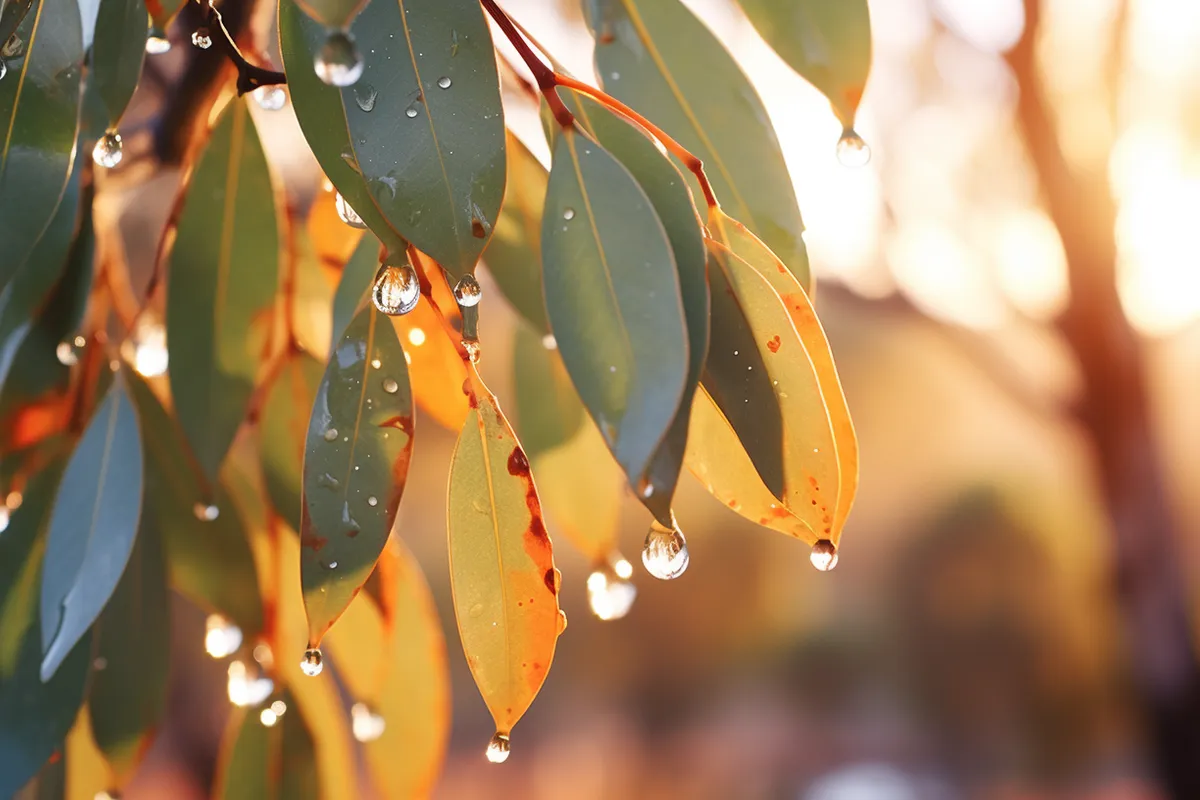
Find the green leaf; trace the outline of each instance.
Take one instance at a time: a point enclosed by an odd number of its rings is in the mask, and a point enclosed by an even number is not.
[[[394,523],[407,474],[413,438],[413,400],[404,353],[389,319],[368,302],[347,328],[328,365],[314,402],[305,445],[301,538],[301,573],[311,646],[315,646],[367,580]]]
[[[137,86],[145,56],[147,32],[147,12],[144,0],[100,0],[95,23],[95,38],[92,48],[92,76],[98,93],[106,108],[109,126],[115,128],[122,116]]]
[[[24,58],[7,60],[8,74],[0,83],[0,130],[6,131],[0,143],[0,251],[0,288],[6,285],[29,256],[50,221],[63,196],[71,168],[78,126],[83,50],[80,16],[75,0],[40,0],[17,27],[17,34],[25,44]]]
[[[213,482],[245,414],[269,337],[276,290],[280,246],[274,192],[264,153],[244,101],[234,100],[224,113],[195,169],[179,223],[169,271],[166,322],[170,366],[169,377],[178,418],[205,476]]]
[[[346,328],[355,315],[361,301],[370,287],[380,265],[380,243],[374,236],[364,235],[345,266],[335,294],[332,306],[332,341],[330,347],[331,352],[336,348]]]
[[[45,525],[63,467],[58,461],[33,477],[26,489],[21,507],[14,511],[8,527],[0,538],[0,797],[9,797],[37,772],[66,736],[82,701],[90,657],[88,639],[79,641],[50,682],[42,683],[39,673],[42,654],[38,603],[43,557],[46,548]]]
[[[316,800],[320,796],[315,745],[298,705],[286,692],[281,699],[287,710],[270,726],[264,725],[257,709],[238,710],[231,715],[226,730],[220,767],[214,797],[224,800]]]
[[[33,5],[34,0],[0,0],[0,42],[7,42],[14,33]]]
[[[167,587],[166,565],[161,539],[157,530],[144,523],[120,583],[97,623],[95,653],[105,666],[94,671],[88,695],[91,729],[95,742],[111,769],[118,787],[124,786],[145,754],[165,709],[171,638],[170,623],[170,598]]]
[[[362,77],[352,86],[340,89],[326,85],[313,75],[313,60],[328,33],[286,0],[280,6],[282,52],[297,116],[308,143],[331,181],[398,259],[386,229],[388,225],[457,277],[471,270],[487,242],[499,213],[505,187],[505,133],[494,50],[483,12],[476,0],[383,0],[369,3],[350,28],[365,61]]]
[[[543,208],[548,180],[547,170],[517,138],[509,132],[507,144],[507,177],[504,201],[494,235],[483,256],[487,269],[510,304],[536,329],[543,334],[549,333],[542,287],[540,241]]]
[[[663,525],[670,525],[671,503],[682,467],[693,397],[701,377],[709,344],[710,324],[710,302],[703,231],[687,182],[678,169],[644,133],[599,104],[577,93],[570,93],[577,118],[593,133],[599,143],[625,166],[645,192],[664,226],[677,267],[688,335],[688,370],[679,407],[668,431],[657,449],[647,470],[645,484],[638,493],[639,499]]]
[[[122,375],[118,374],[103,401],[99,404],[65,470],[50,519],[41,598],[41,628],[44,651],[41,673],[43,680],[50,680],[75,644],[85,634],[109,600],[129,558],[137,532],[143,491],[143,453],[138,421]]]
[[[306,353],[290,354],[269,390],[260,422],[261,442],[260,450],[265,488],[275,510],[295,532],[301,529],[302,466],[305,453],[305,437],[315,397],[325,371],[324,364]]]
[[[13,800],[66,800],[67,780],[65,757],[60,757],[46,762],[33,779],[14,796]]]
[[[297,0],[298,5],[302,8],[308,16],[330,29],[340,30],[348,28],[351,21],[368,0]]]
[[[808,261],[802,237],[803,226],[792,183],[776,135],[755,89],[720,42],[679,0],[591,0],[591,23],[597,34],[596,68],[607,92],[648,117],[703,161],[719,201],[769,245],[805,286],[809,283]],[[703,197],[693,177],[689,177],[695,197]]]
[[[580,428],[584,420],[584,409],[560,357],[555,350],[546,348],[542,337],[526,324],[518,324],[515,336],[513,361],[517,425],[526,452],[531,460],[543,453],[567,442]]]
[[[224,485],[219,486],[215,499],[219,514],[216,520],[201,520],[194,512],[194,507],[205,496],[197,470],[189,461],[192,457],[179,429],[146,383],[135,375],[129,374],[129,386],[140,417],[147,468],[146,475],[145,513],[162,537],[172,585],[194,603],[207,611],[221,613],[239,626],[248,639],[262,631],[263,611],[256,570],[247,531],[235,505]]]
[[[665,231],[648,197],[626,169],[603,148],[571,130],[559,135],[551,171],[542,230],[543,271],[547,308],[559,351],[580,396],[633,485],[638,485],[679,408],[688,369],[688,343],[676,264]]]
[[[872,53],[870,23],[867,0],[743,0],[738,0],[755,27],[771,47],[798,73],[828,97],[839,119],[845,127],[851,128],[869,73]]]
[[[546,678],[565,619],[560,613],[558,601],[559,578],[528,461],[496,401],[471,365],[467,390],[471,407],[452,456],[448,502],[449,551],[453,600],[460,636],[472,675],[494,719],[498,733],[506,735],[526,711]]]

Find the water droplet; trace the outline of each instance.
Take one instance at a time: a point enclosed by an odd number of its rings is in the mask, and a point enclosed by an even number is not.
[[[378,90],[368,84],[360,84],[355,87],[354,92],[355,102],[362,111],[368,113],[374,110],[378,96]]]
[[[191,41],[194,46],[204,50],[210,49],[212,41],[208,28],[202,27],[195,30],[191,36]]]
[[[424,344],[427,338],[427,336],[423,329],[419,328],[413,328],[409,331],[408,340],[413,346],[418,347]]]
[[[366,230],[367,226],[359,215],[349,204],[339,192],[336,196],[335,201],[335,207],[338,215],[342,222],[353,228]]]
[[[367,498],[367,502],[369,506],[373,507],[377,506],[378,502],[378,498],[372,495]]]
[[[438,79],[437,84],[441,89],[446,89],[450,88],[452,84],[452,80],[447,76],[443,76]]]
[[[92,156],[95,163],[99,166],[109,169],[116,167],[123,158],[123,145],[121,136],[114,131],[109,131],[99,139],[93,149]]]
[[[3,59],[0,59],[0,80],[3,80],[6,75],[8,70],[7,65]]]
[[[339,434],[336,428],[331,427],[324,432],[323,437],[325,441],[330,442],[335,441]]]
[[[624,617],[631,608],[637,593],[636,588],[630,579],[633,569],[629,561],[619,554],[614,554],[608,561],[600,563],[587,578],[587,586],[589,605],[595,616],[602,620],[612,620]]]
[[[389,377],[384,379],[382,383],[382,387],[385,392],[389,394],[394,394],[398,392],[399,387],[398,382],[394,379]]]
[[[253,91],[254,98],[259,107],[267,111],[277,111],[282,109],[286,105],[287,99],[287,93],[280,85],[267,85],[261,86]]]
[[[166,32],[158,28],[153,28],[149,31],[145,45],[145,52],[150,55],[158,55],[166,53],[171,49],[171,43],[167,37]]]
[[[21,37],[15,33],[0,47],[0,58],[8,59],[9,58],[19,58],[24,54],[25,44]]]
[[[242,630],[221,614],[212,614],[207,617],[205,625],[205,650],[212,658],[219,659],[232,655],[240,647],[243,640]]]
[[[257,706],[266,700],[274,691],[273,681],[264,675],[258,663],[254,661],[249,665],[239,659],[230,663],[227,672],[227,696],[232,704],[240,707]]]
[[[830,571],[836,567],[838,560],[838,555],[836,547],[829,539],[820,539],[813,546],[810,553],[810,563],[818,570],[824,572]]]
[[[372,292],[374,305],[380,312],[393,316],[407,314],[415,308],[420,296],[420,286],[416,273],[410,265],[406,264],[402,266],[382,265],[376,275]]]
[[[506,734],[496,732],[489,742],[486,749],[486,756],[488,761],[492,763],[504,763],[508,758],[511,750],[510,737]]]
[[[281,701],[274,701],[269,708],[264,708],[260,713],[260,723],[266,727],[273,727],[286,710],[286,704]]]
[[[844,166],[852,168],[864,167],[871,159],[871,149],[858,133],[851,128],[845,128],[837,144],[836,151],[839,162]]]
[[[676,523],[673,528],[668,528],[653,520],[646,538],[642,555],[643,564],[648,572],[655,577],[664,580],[675,579],[684,573],[689,563],[689,555],[685,538]]]
[[[481,356],[481,347],[478,341],[473,341],[463,340],[462,345],[471,363],[478,363]]]
[[[314,61],[314,69],[321,81],[328,85],[340,87],[347,87],[356,83],[363,73],[364,63],[352,36],[344,31],[334,31],[328,35]]]
[[[568,221],[573,219],[575,215],[575,210],[569,207],[564,210],[563,214],[563,218]]]
[[[219,509],[217,505],[213,504],[208,504],[201,502],[197,502],[193,507],[193,512],[196,518],[201,521],[213,521],[217,519],[219,515]]]
[[[545,334],[542,338],[542,346],[548,350],[557,350],[557,341],[553,334]]]
[[[86,345],[86,340],[82,335],[77,335],[72,338],[59,343],[56,348],[56,358],[63,366],[73,366],[78,363],[80,354]]]
[[[418,117],[419,111],[416,103],[408,107],[405,111],[405,114],[409,119]]]
[[[482,296],[482,288],[473,274],[468,273],[461,278],[454,287],[454,296],[459,306],[464,307],[473,307],[479,304]]]
[[[169,362],[169,356],[166,346],[165,330],[163,325],[143,316],[132,339],[134,368],[140,374],[146,377],[156,377],[166,373]]]
[[[363,703],[355,703],[351,708],[352,731],[356,741],[364,743],[374,741],[380,738],[386,729],[386,721],[382,716]]]
[[[648,499],[653,496],[655,489],[654,485],[649,479],[643,478],[639,483],[639,493],[643,499]]]
[[[323,473],[317,477],[317,482],[319,486],[336,491],[340,486],[340,481],[332,475],[328,473]]]
[[[322,659],[323,660],[321,649],[317,648],[310,648],[305,651],[300,666],[301,670],[306,676],[313,677],[320,675],[323,669]]]

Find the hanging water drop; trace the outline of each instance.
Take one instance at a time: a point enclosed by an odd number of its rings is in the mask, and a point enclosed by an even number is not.
[[[212,658],[219,659],[232,655],[240,647],[243,640],[242,630],[221,614],[212,614],[207,617],[205,625],[205,650]]]
[[[335,208],[341,221],[353,228],[366,230],[367,226],[359,215],[349,204],[339,192],[336,196],[335,201]]]
[[[438,79],[437,84],[441,89],[448,89],[452,84],[452,80],[447,76],[443,76]]]
[[[254,707],[265,701],[274,691],[274,681],[262,674],[261,667],[256,662],[249,666],[241,660],[236,660],[230,663],[227,672],[227,695],[233,705],[241,707]]]
[[[256,102],[261,109],[268,111],[277,111],[282,109],[286,105],[287,99],[286,91],[280,85],[265,85],[255,89],[252,93]]]
[[[670,528],[665,527],[656,520],[652,523],[646,538],[642,555],[643,564],[651,575],[662,580],[672,580],[686,572],[690,559],[685,538],[676,523]]]
[[[314,70],[321,81],[328,85],[339,87],[347,87],[356,83],[362,75],[364,67],[363,59],[351,35],[342,31],[334,31],[329,34],[320,49],[314,61]]]
[[[397,316],[409,313],[416,307],[420,296],[420,285],[416,273],[410,265],[406,264],[402,266],[382,265],[378,271],[373,285],[372,296],[375,307],[381,312],[393,316]]]
[[[368,84],[362,84],[354,87],[354,92],[355,102],[362,111],[368,113],[374,110],[378,96],[378,92],[375,88]]]
[[[313,677],[320,675],[323,669],[322,661],[323,657],[320,648],[309,648],[304,653],[303,659],[300,663],[300,667],[302,671],[306,676]]]
[[[488,761],[492,763],[503,763],[508,759],[511,749],[510,738],[507,734],[496,732],[489,742],[486,749],[486,756]]]
[[[193,511],[194,515],[198,520],[208,522],[216,520],[219,515],[219,509],[217,505],[213,504],[208,504],[201,502],[196,502],[193,507]]]
[[[454,287],[454,296],[459,306],[464,307],[473,307],[479,304],[482,294],[482,288],[473,274],[468,273],[461,278]]]
[[[332,442],[336,440],[338,436],[338,432],[336,428],[331,427],[326,430],[323,435],[324,440],[328,442]]]
[[[195,30],[191,36],[191,41],[193,45],[203,50],[209,49],[212,44],[211,36],[207,28],[202,27]]]
[[[116,131],[108,131],[97,141],[92,153],[93,161],[99,166],[109,169],[116,167],[121,162],[123,155],[123,144],[121,136]]]
[[[386,729],[386,722],[382,715],[374,711],[367,705],[361,702],[354,704],[351,708],[352,731],[355,739],[361,743],[371,742],[380,738]]]
[[[820,539],[813,546],[810,553],[810,562],[818,571],[827,572],[835,568],[838,562],[838,555],[836,547],[829,539]]]
[[[589,605],[594,615],[601,620],[611,620],[623,618],[630,609],[636,597],[637,591],[630,578],[634,569],[629,561],[618,553],[598,565],[588,577],[587,586]]]
[[[389,394],[396,394],[399,388],[398,382],[394,379],[389,377],[383,380],[382,387],[385,392]]]
[[[147,37],[145,45],[145,52],[150,55],[157,55],[167,53],[171,49],[171,45],[166,33],[162,29],[155,27],[150,30]]]
[[[864,166],[871,160],[871,148],[853,128],[845,128],[837,144],[836,151],[839,162],[844,166],[852,168],[858,168]]]

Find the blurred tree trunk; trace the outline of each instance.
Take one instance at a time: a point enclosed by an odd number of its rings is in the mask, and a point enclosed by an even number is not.
[[[1076,415],[1094,450],[1096,476],[1110,522],[1117,593],[1132,672],[1163,784],[1174,798],[1200,798],[1200,677],[1189,618],[1188,596],[1180,569],[1174,529],[1148,402],[1142,345],[1120,306],[1116,280],[1115,209],[1105,169],[1082,172],[1072,169],[1064,156],[1039,75],[1036,54],[1042,0],[1025,0],[1026,26],[1021,39],[1009,56],[1020,90],[1017,115],[1047,208],[1060,233],[1067,261],[1071,300],[1057,325],[1079,363],[1085,388]]]

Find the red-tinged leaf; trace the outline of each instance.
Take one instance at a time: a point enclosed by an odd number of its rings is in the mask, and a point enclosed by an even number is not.
[[[412,396],[404,353],[388,318],[367,303],[350,323],[332,355],[316,397],[306,439],[301,530],[301,572],[311,647],[316,645],[368,579],[394,522],[407,474],[412,448],[413,422]]]
[[[448,518],[452,593],[461,640],[472,675],[494,719],[498,735],[507,736],[540,690],[553,659],[556,641],[566,623],[558,604],[559,573],[554,566],[551,544],[543,522],[541,507],[526,457],[494,397],[471,366],[469,380],[463,388],[472,406],[453,455],[450,478]]]
[[[301,529],[302,466],[305,453],[306,436],[314,400],[324,375],[325,367],[321,362],[306,353],[289,354],[267,394],[260,425],[260,449],[263,475],[267,493],[275,510],[295,532]]]

